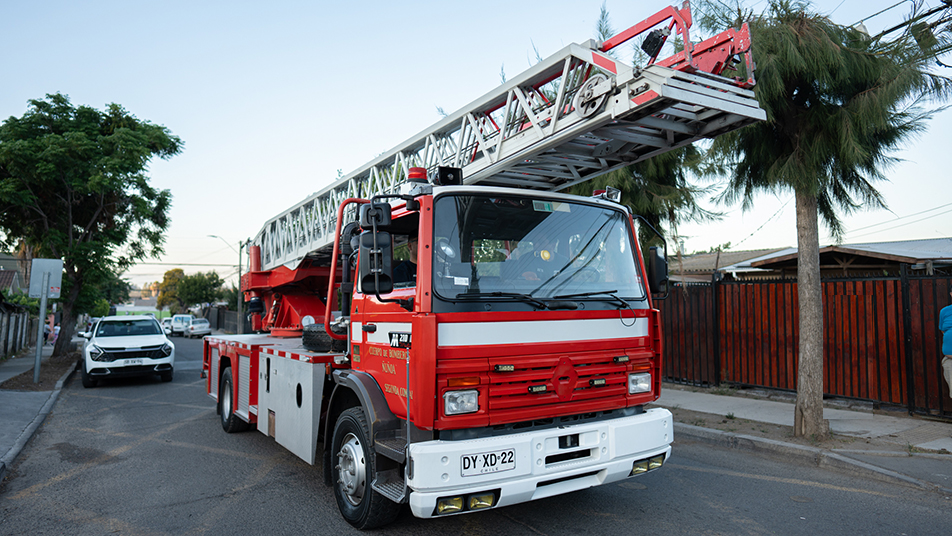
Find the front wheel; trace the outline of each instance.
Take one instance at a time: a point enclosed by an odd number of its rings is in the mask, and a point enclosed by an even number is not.
[[[384,497],[372,489],[371,484],[375,474],[375,452],[369,441],[369,429],[362,408],[356,407],[344,411],[338,419],[334,429],[332,444],[332,478],[335,496],[341,513],[345,520],[357,529],[369,529],[386,525],[395,519],[400,510],[400,505]]]
[[[82,358],[81,374],[81,378],[82,384],[84,388],[93,388],[97,386],[98,381],[90,377],[87,371],[86,360]]]
[[[248,423],[242,420],[238,415],[234,413],[233,402],[233,384],[231,367],[225,368],[221,378],[219,397],[219,411],[223,430],[228,433],[232,433],[244,431],[248,429]]]

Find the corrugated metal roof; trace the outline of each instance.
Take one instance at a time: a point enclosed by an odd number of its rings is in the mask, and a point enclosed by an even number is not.
[[[717,253],[705,253],[682,257],[680,261],[676,258],[671,259],[668,268],[674,272],[682,271],[686,273],[697,272],[711,272],[715,269],[715,265],[719,269],[756,258],[761,258],[776,252],[782,251],[782,249],[763,249],[759,250],[735,251],[721,251],[719,259]]]
[[[952,238],[938,238],[916,240],[832,245],[822,246],[819,251],[820,254],[836,252],[872,257],[894,262],[909,263],[919,263],[928,261],[939,262],[952,262]],[[789,248],[789,250],[780,251],[760,259],[751,259],[750,264],[754,266],[767,267],[774,263],[791,261],[796,259],[797,248]]]

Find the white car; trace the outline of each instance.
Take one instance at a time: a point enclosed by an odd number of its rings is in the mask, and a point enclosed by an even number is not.
[[[198,318],[190,320],[185,332],[185,337],[189,338],[200,337],[211,334],[211,329],[209,321],[203,318]]]
[[[177,314],[172,316],[171,326],[170,328],[172,337],[176,335],[183,336],[185,335],[189,322],[195,317],[190,314]]]
[[[167,382],[173,379],[175,351],[174,345],[166,336],[164,330],[157,320],[150,316],[109,316],[99,320],[92,331],[80,334],[88,340],[84,346],[81,373],[83,387],[95,387],[99,379],[145,375],[159,375],[162,381]]]

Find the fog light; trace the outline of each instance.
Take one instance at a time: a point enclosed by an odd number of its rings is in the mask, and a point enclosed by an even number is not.
[[[651,470],[659,468],[663,465],[664,461],[664,454],[650,458],[648,461],[648,469]]]
[[[651,392],[651,373],[632,373],[628,375],[628,393],[633,394]]]
[[[648,460],[642,460],[634,463],[633,468],[629,476],[632,476],[645,473],[649,470],[649,464]]]
[[[461,512],[463,508],[463,497],[448,497],[438,499],[436,509],[438,515],[439,515]]]
[[[485,494],[478,494],[469,496],[468,504],[469,510],[475,510],[493,507],[495,497],[493,493],[487,493]]]

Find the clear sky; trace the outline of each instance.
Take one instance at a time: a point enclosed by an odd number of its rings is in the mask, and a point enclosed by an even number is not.
[[[510,78],[532,65],[535,47],[544,58],[568,44],[592,39],[602,0],[440,2],[168,1],[164,2],[0,0],[0,119],[24,114],[28,101],[57,91],[69,95],[73,104],[102,108],[114,101],[139,118],[165,126],[185,141],[185,152],[167,161],[153,161],[149,170],[153,186],[171,190],[174,198],[165,255],[134,267],[124,275],[136,286],[161,279],[165,271],[180,266],[187,274],[211,269],[234,281],[237,242],[256,235],[265,221],[349,172],[441,119],[437,107],[451,113],[497,86],[502,68]],[[889,182],[877,184],[892,211],[862,211],[846,219],[845,243],[952,236],[952,189],[949,177],[948,141],[952,138],[952,110],[938,114],[926,133],[895,154],[905,161],[888,171]],[[736,250],[796,245],[793,194],[759,196],[754,210],[743,214],[738,207],[719,207],[728,215],[720,222],[680,227],[688,253],[731,241]],[[839,0],[814,4],[842,25],[863,20],[872,34],[901,21],[909,2],[874,18],[867,17],[897,2],[893,0]],[[613,27],[619,32],[666,6],[663,2],[606,0]],[[821,243],[831,242],[821,228]]]

